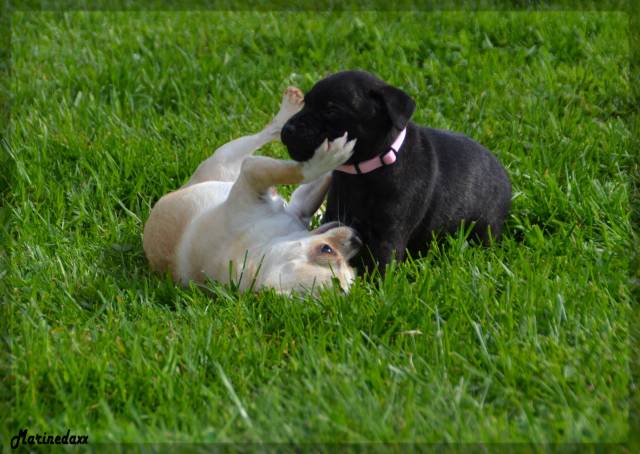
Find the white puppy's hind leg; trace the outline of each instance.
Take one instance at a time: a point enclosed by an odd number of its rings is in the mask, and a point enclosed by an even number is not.
[[[259,148],[272,140],[265,135],[264,131],[257,134],[241,137],[225,144],[216,150],[213,155],[201,163],[184,187],[206,181],[235,181],[240,171],[241,162],[245,157],[250,155]]]
[[[304,102],[304,95],[302,91],[295,87],[288,87],[284,92],[279,112],[275,116],[269,125],[265,129],[271,136],[273,140],[279,140],[282,128],[287,121],[294,115],[302,109]]]
[[[288,87],[283,96],[280,109],[269,125],[257,134],[241,137],[225,144],[216,150],[213,155],[200,164],[188,182],[184,187],[205,181],[235,181],[240,173],[242,161],[261,147],[279,138],[282,127],[287,120],[301,109],[303,104],[303,93],[298,88]]]

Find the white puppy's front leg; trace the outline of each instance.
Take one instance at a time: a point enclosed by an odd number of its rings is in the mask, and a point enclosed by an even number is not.
[[[296,189],[292,195],[290,204],[287,209],[291,214],[300,218],[302,222],[306,225],[322,203],[331,183],[331,171],[349,159],[353,152],[356,140],[347,141],[347,132],[345,134],[331,142],[325,141],[316,149],[312,158],[303,164],[303,184]]]
[[[326,140],[316,149],[312,158],[304,162],[287,161],[274,159],[262,156],[250,156],[243,161],[241,173],[232,190],[228,200],[231,201],[234,197],[250,195],[251,197],[260,196],[272,186],[279,184],[292,184],[309,183],[326,174],[345,162],[351,157],[356,140],[347,141],[347,133],[331,142]]]
[[[305,225],[308,225],[311,219],[322,203],[330,186],[331,180],[331,172],[322,177],[317,179],[311,183],[303,184],[296,188],[291,197],[290,202],[286,209],[290,213],[294,216],[298,217]]]
[[[348,132],[345,132],[343,136],[335,139],[330,142],[326,139],[315,151],[313,156],[307,161],[303,162],[303,183],[308,183],[315,180],[328,172],[332,171],[339,166],[348,160],[352,156],[356,140],[347,141]]]

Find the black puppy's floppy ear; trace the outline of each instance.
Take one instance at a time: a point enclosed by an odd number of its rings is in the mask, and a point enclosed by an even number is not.
[[[416,105],[414,101],[408,94],[401,90],[390,85],[385,85],[372,90],[372,95],[380,99],[383,103],[386,109],[394,127],[400,130],[405,128],[408,122],[415,110]]]

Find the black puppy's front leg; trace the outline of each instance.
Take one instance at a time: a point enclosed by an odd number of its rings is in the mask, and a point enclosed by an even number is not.
[[[406,242],[399,238],[394,238],[390,236],[385,236],[382,238],[373,238],[369,241],[365,242],[365,246],[360,253],[360,259],[356,264],[359,274],[363,274],[366,271],[371,272],[377,267],[381,276],[385,275],[387,265],[391,263],[394,258],[397,262],[405,259]]]

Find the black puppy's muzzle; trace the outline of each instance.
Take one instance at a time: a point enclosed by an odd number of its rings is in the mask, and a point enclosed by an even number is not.
[[[281,131],[281,141],[287,147],[290,157],[297,161],[307,161],[312,157],[316,149],[326,138],[318,126],[321,122],[306,113],[299,112],[288,120],[283,127]]]
[[[281,133],[281,137],[284,144],[285,140],[285,136],[288,140],[295,135],[296,129],[295,125],[290,122],[287,122],[283,127]]]

